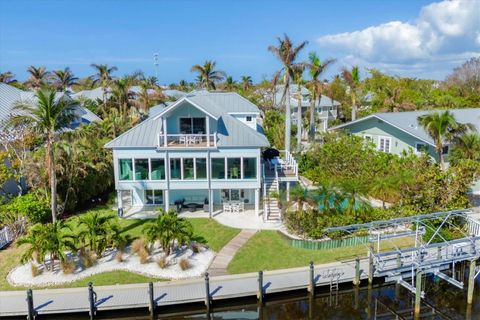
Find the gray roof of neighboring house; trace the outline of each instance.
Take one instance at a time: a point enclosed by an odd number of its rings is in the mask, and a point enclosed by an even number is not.
[[[105,145],[106,148],[139,147],[156,147],[158,142],[157,137],[162,130],[161,116],[182,105],[188,103],[198,107],[209,113],[218,120],[218,136],[217,147],[266,147],[270,145],[264,134],[257,131],[230,115],[230,113],[248,112],[249,113],[259,113],[259,109],[253,104],[246,99],[235,93],[225,93],[201,91],[194,91],[166,108],[155,115],[150,117],[144,121]]]
[[[162,90],[162,92],[163,94],[169,97],[172,97],[178,99],[183,97],[187,95],[187,93],[186,92],[174,89],[166,89]]]
[[[349,125],[361,122],[372,118],[376,118],[385,122],[419,139],[432,145],[435,145],[432,139],[428,134],[418,123],[418,117],[432,112],[441,111],[443,110],[430,110],[426,111],[399,112],[381,113],[376,113],[366,117],[334,127],[330,128],[330,130],[334,130],[342,128],[348,128]],[[480,133],[480,108],[470,108],[468,109],[449,109],[448,111],[452,112],[459,123],[469,123],[474,125]]]
[[[322,95],[320,98],[319,103],[316,107],[322,107],[339,106],[341,103],[326,96]],[[289,88],[290,98],[292,107],[298,107],[298,100],[296,97],[298,90],[297,85],[291,84]],[[277,106],[281,103],[284,91],[285,85],[276,85],[275,99]],[[301,96],[310,96],[310,91],[304,86],[300,86]],[[310,100],[306,101],[302,101],[302,107],[310,107]]]
[[[100,87],[90,90],[83,90],[78,92],[71,95],[72,98],[77,99],[87,99],[95,101],[98,99],[103,101],[103,89]],[[106,90],[106,95],[107,99],[111,96],[111,92],[110,94],[108,87]]]
[[[14,113],[14,107],[17,102],[21,102],[34,103],[35,99],[35,93],[30,91],[24,91],[16,88],[7,84],[0,83],[0,122],[8,121],[12,117]],[[89,123],[93,121],[98,121],[102,120],[99,117],[89,110],[78,105],[75,110],[76,114],[83,120],[81,121]],[[64,95],[63,93],[57,93],[56,96],[57,99]]]
[[[149,117],[155,116],[156,115],[162,112],[169,106],[173,104],[175,102],[169,101],[165,101],[167,102],[163,103],[150,107],[148,111],[149,111]]]

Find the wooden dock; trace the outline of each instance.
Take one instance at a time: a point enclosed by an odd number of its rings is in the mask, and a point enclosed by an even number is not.
[[[35,311],[40,315],[81,312],[89,313],[89,304],[88,289],[83,288],[49,289],[33,290],[33,298]],[[148,283],[140,284],[104,286],[93,287],[97,297],[95,306],[98,311],[140,308],[145,308],[149,306]],[[154,301],[157,306],[176,305],[206,301],[206,287],[204,278],[187,280],[154,283]],[[249,273],[245,274],[210,277],[210,298],[212,302],[243,297],[256,296],[259,291],[258,273]],[[264,271],[263,276],[263,294],[277,293],[302,289],[309,287],[310,271],[309,267],[271,271]],[[314,267],[314,281],[316,286],[328,286],[334,283],[343,283],[352,282],[355,276],[355,260],[346,262],[337,262]],[[0,293],[0,317],[11,316],[25,316],[28,312],[26,297],[26,291],[6,291]],[[360,260],[361,279],[367,279],[368,260]]]

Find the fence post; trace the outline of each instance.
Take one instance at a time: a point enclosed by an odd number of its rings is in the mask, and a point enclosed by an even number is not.
[[[358,256],[355,260],[355,272],[354,285],[357,286],[360,284],[360,259]]]
[[[28,289],[27,292],[27,298],[28,314],[27,319],[30,320],[34,320],[36,315],[36,313],[34,307],[33,298],[33,294],[31,289]]]
[[[209,275],[207,271],[205,274],[205,291],[206,289],[205,296],[205,304],[207,308],[207,310],[210,310],[211,304],[210,290],[209,279]]]
[[[263,271],[259,271],[258,274],[258,288],[257,297],[260,303],[263,303]]]
[[[370,286],[373,282],[374,263],[374,246],[373,242],[370,242],[369,259],[368,279],[368,283]]]
[[[96,301],[96,294],[93,289],[93,285],[92,282],[89,282],[88,284],[88,288],[89,306],[89,312],[90,320],[94,320],[95,319],[96,309],[95,305]]]
[[[314,270],[314,265],[313,261],[310,261],[309,268],[309,285],[308,289],[311,295],[314,295],[315,293],[315,287]]]
[[[151,282],[150,281],[148,286],[149,300],[149,307],[150,315],[151,319],[154,319],[155,315],[155,309],[154,292],[153,283]]]

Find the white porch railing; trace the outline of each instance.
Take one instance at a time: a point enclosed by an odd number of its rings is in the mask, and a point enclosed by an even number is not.
[[[169,134],[161,133],[158,135],[158,139],[157,144],[159,148],[165,148],[169,147],[180,148],[187,148],[210,147],[217,147],[217,134],[216,132],[212,134]]]
[[[14,238],[13,233],[8,226],[6,226],[0,230],[0,249],[4,247],[10,243],[13,239]]]

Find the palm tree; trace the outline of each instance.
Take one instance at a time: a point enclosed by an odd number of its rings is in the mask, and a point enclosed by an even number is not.
[[[236,81],[234,80],[232,76],[227,76],[222,86],[223,86],[223,89],[227,91],[233,91],[236,89],[237,85]]]
[[[454,140],[454,144],[449,158],[452,162],[457,161],[461,159],[467,159],[476,161],[480,161],[480,135],[476,132],[469,132],[460,136]]]
[[[241,76],[242,84],[244,92],[246,92],[253,86],[253,82],[251,76]]]
[[[44,139],[46,143],[46,151],[45,155],[50,183],[52,223],[56,221],[57,209],[57,185],[55,167],[55,159],[54,152],[56,133],[70,124],[74,118],[74,108],[76,103],[65,95],[61,95],[57,100],[55,90],[38,90],[35,94],[36,102],[21,102],[17,103],[14,109],[19,114],[12,118],[9,124],[14,126],[23,123],[30,127],[32,131],[36,133]]]
[[[155,221],[149,223],[144,227],[143,232],[151,243],[158,239],[167,257],[170,253],[175,244],[175,240],[179,243],[184,243],[189,241],[193,235],[192,226],[190,222],[184,218],[180,218],[173,209],[166,212],[161,208]]]
[[[294,46],[289,37],[285,34],[283,39],[277,37],[278,43],[277,47],[273,45],[269,46],[268,50],[273,53],[282,64],[283,66],[280,71],[283,75],[284,89],[283,95],[285,98],[285,109],[286,114],[285,123],[285,150],[290,151],[291,122],[291,115],[290,96],[289,91],[291,79],[293,78],[294,70],[304,64],[294,62],[296,61],[300,51],[307,45],[307,41],[302,42],[299,46]]]
[[[112,73],[118,70],[118,68],[114,66],[110,67],[106,64],[91,64],[91,68],[92,66],[94,68],[96,72],[93,77],[94,81],[95,84],[99,83],[103,90],[103,103],[105,106],[106,102],[106,92],[107,88],[110,84],[113,79]]]
[[[358,66],[353,66],[351,70],[344,68],[342,70],[342,77],[349,87],[350,95],[352,106],[351,118],[352,121],[356,120],[357,111],[358,105],[357,107],[358,100],[357,96],[360,85],[360,79],[359,70]]]
[[[76,84],[78,79],[79,78],[75,77],[68,67],[63,70],[57,70],[53,71],[52,78],[53,76],[53,83],[57,90],[60,91],[65,91],[70,87]]]
[[[320,59],[314,51],[309,54],[309,62],[308,66],[309,72],[311,79],[308,83],[308,87],[311,93],[310,99],[309,122],[309,141],[312,142],[315,137],[315,130],[316,116],[315,108],[319,105],[319,101],[321,98],[324,85],[320,78],[325,70],[337,60],[333,59],[328,59],[322,63]]]
[[[402,89],[401,87],[397,87],[391,88],[393,87],[385,86],[384,90],[386,97],[384,100],[384,108],[381,109],[382,112],[394,112],[414,110],[415,109],[415,105],[411,103],[405,102],[401,102],[400,100]]]
[[[92,76],[87,76],[87,77],[79,79],[75,85],[72,86],[74,87],[76,92],[83,90],[90,90],[95,88],[95,82]]]
[[[9,84],[16,83],[17,81],[17,80],[13,78],[15,78],[15,74],[9,71],[2,73],[0,73],[0,83],[4,83]]]
[[[28,87],[33,89],[37,89],[43,86],[47,83],[48,78],[50,74],[47,72],[45,67],[43,66],[38,67],[38,68],[33,66],[29,66],[27,70],[27,71],[30,75],[30,77],[25,83]]]
[[[458,123],[453,114],[450,111],[446,110],[442,112],[434,112],[423,115],[417,118],[418,123],[421,125],[430,136],[434,142],[436,151],[439,159],[441,168],[444,169],[444,157],[443,153],[444,145],[447,141],[452,141],[463,133],[472,126],[468,124],[466,125]]]
[[[395,176],[386,176],[378,175],[374,180],[371,188],[370,189],[370,193],[371,193],[382,201],[382,205],[383,209],[386,209],[386,202],[395,196],[398,195],[400,182],[399,177]]]
[[[216,90],[216,83],[222,81],[225,77],[225,72],[219,70],[215,70],[216,62],[211,60],[206,60],[203,65],[194,65],[190,70],[199,74],[197,79],[199,83],[200,87],[206,88],[208,90]]]
[[[132,86],[133,82],[133,78],[129,77],[124,77],[123,79],[114,80],[111,84],[111,91],[113,100],[117,103],[118,109],[124,117],[126,116],[129,106],[132,101],[132,94],[130,90]]]
[[[301,147],[302,131],[303,126],[302,125],[302,96],[301,91],[303,80],[304,65],[300,65],[294,69],[293,80],[297,87],[297,94],[296,92],[297,101],[297,151],[300,151]]]
[[[100,257],[102,253],[107,246],[108,242],[108,237],[111,230],[112,222],[115,217],[113,214],[104,214],[97,211],[92,211],[80,216],[78,220],[78,225],[82,228],[79,233],[79,237],[85,240],[88,247]]]

